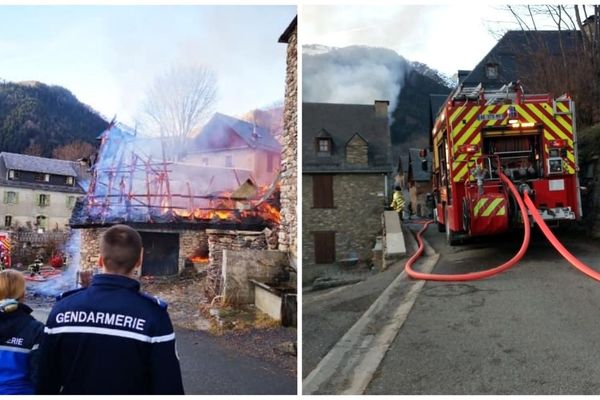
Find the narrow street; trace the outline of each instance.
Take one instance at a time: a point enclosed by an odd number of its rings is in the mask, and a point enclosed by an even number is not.
[[[175,327],[175,331],[185,393],[186,395],[283,395],[297,393],[297,383],[295,365],[290,367],[291,363],[295,364],[296,358],[289,355],[274,355],[267,343],[281,341],[283,338],[290,341],[296,341],[296,329],[282,328],[233,333],[217,336],[204,331],[193,330]],[[35,307],[33,316],[44,323],[50,311],[47,307]]]
[[[597,373],[599,367],[600,339],[597,316],[600,305],[600,284],[571,267],[564,261],[540,234],[536,233],[532,238],[527,254],[519,264],[503,274],[481,281],[454,283],[427,282],[420,291],[411,310],[365,390],[365,394],[596,394],[600,391]],[[309,302],[304,311],[304,378],[315,367],[344,333],[345,325],[351,326],[369,306],[370,297],[360,293],[359,285],[372,285],[374,298],[386,285],[366,281],[336,293],[329,300]],[[444,236],[432,225],[424,237],[440,256],[433,272],[442,273],[472,272],[496,266],[511,257],[520,245],[520,233],[493,239],[481,240],[452,248],[446,245]],[[569,250],[591,266],[597,265],[598,242],[581,235],[561,230],[558,235]],[[340,298],[347,309],[355,309],[356,313],[339,316],[346,321],[321,338],[310,329],[329,317]],[[396,274],[403,269],[396,264]]]

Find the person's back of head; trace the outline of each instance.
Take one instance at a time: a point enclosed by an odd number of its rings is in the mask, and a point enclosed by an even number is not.
[[[22,273],[18,271],[8,269],[0,272],[0,300],[4,299],[8,299],[23,300],[25,293],[25,280]]]
[[[397,184],[394,188],[395,191],[401,191],[401,187],[398,185]]]
[[[125,225],[115,225],[107,230],[102,236],[100,244],[101,265],[104,267],[106,273],[124,275],[129,275],[135,268],[140,266],[142,262],[142,240],[140,235],[137,231],[130,227]]]

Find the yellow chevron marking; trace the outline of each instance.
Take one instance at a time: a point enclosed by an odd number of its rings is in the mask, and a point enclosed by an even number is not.
[[[455,146],[455,151],[457,150],[459,146],[465,143],[466,141],[472,134],[484,121],[482,120],[478,120],[473,122],[473,123],[466,132],[464,132],[460,138],[456,141]],[[488,106],[481,115],[486,114],[490,113],[488,112],[495,106]]]
[[[467,163],[463,163],[463,166],[454,177],[454,182],[460,182],[462,178],[468,171],[468,167]]]
[[[568,123],[564,117],[565,116],[559,115],[558,116],[557,114],[556,119],[569,133],[572,133],[573,129],[572,125]]]
[[[529,109],[541,119],[546,125],[549,129],[550,129],[557,135],[563,139],[569,141],[569,138],[549,119],[539,110],[532,104],[528,104]]]
[[[487,198],[481,198],[477,203],[474,208],[473,210],[474,214],[474,216],[478,216],[480,210],[486,202]]]
[[[452,114],[450,116],[449,120],[450,126],[452,126],[455,120],[465,107],[464,105],[453,110]]]
[[[497,198],[492,201],[492,202],[481,215],[483,217],[488,217],[497,207],[503,200],[502,198]]]
[[[557,106],[560,110],[562,112],[569,112],[567,113],[573,114],[572,113],[566,105],[562,102],[557,102]]]
[[[527,112],[524,106],[517,106],[517,110],[518,114],[524,116],[527,122],[531,122],[536,123],[538,122],[528,113]]]
[[[463,120],[467,121],[466,122],[465,124],[459,123],[457,127],[455,127],[452,133],[452,139],[456,138],[456,137],[466,125],[468,125],[470,121],[479,110],[481,107],[477,106],[473,106],[469,111]]]
[[[499,216],[504,216],[506,213],[506,206],[504,205],[502,205],[500,209],[496,215]]]
[[[510,105],[502,105],[498,111],[497,110],[497,114],[504,114],[507,110],[509,106]],[[486,125],[489,126],[491,126],[497,123],[499,121],[491,120],[489,121],[488,121]]]

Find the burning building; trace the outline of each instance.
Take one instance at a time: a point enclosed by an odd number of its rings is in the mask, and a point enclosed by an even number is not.
[[[107,228],[118,223],[126,224],[140,231],[144,247],[143,276],[176,275],[192,264],[208,271],[208,275],[219,281],[223,249],[275,249],[277,245],[277,232],[280,221],[279,206],[279,190],[276,178],[267,184],[250,169],[204,165],[188,160],[179,161],[168,156],[166,139],[145,137],[128,132],[120,126],[113,124],[102,134],[98,158],[92,169],[92,177],[86,196],[76,204],[70,222],[72,228],[81,229],[82,238],[81,255],[81,269],[95,268],[98,259],[100,234]]]

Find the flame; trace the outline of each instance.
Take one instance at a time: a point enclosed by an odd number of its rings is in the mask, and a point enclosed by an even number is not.
[[[205,263],[209,262],[209,258],[207,257],[196,256],[192,257],[188,257],[188,260],[194,263]]]
[[[280,211],[271,205],[267,203],[263,203],[257,208],[259,208],[261,216],[265,219],[276,223],[281,223],[281,216]]]

